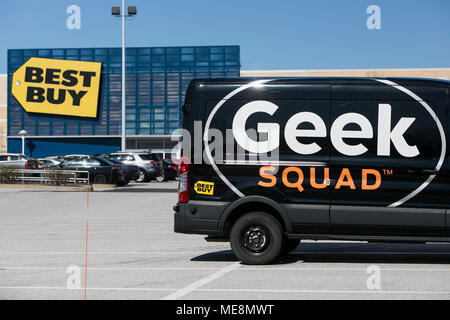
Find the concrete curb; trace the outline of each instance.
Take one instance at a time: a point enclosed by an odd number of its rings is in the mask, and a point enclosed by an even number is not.
[[[95,191],[103,191],[108,190],[117,189],[117,185],[113,184],[93,184],[92,186],[92,190]]]
[[[55,186],[49,185],[27,184],[0,184],[0,189],[6,189],[29,190],[53,191],[68,191],[75,192],[98,191],[104,191],[117,189],[117,185],[113,184],[93,184],[88,186],[84,185],[70,186]]]
[[[65,191],[80,192],[84,192],[93,190],[92,186],[56,186],[46,185],[24,184],[0,184],[0,189],[10,189],[31,190],[36,190],[57,191]]]

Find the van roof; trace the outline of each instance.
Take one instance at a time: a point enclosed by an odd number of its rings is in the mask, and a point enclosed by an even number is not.
[[[222,84],[231,83],[247,83],[250,81],[269,79],[275,80],[279,83],[287,82],[294,83],[297,81],[304,81],[306,80],[331,82],[336,81],[342,82],[349,81],[351,82],[362,81],[362,82],[376,79],[381,80],[389,80],[395,82],[400,80],[403,84],[406,82],[411,84],[416,83],[440,86],[450,86],[450,80],[443,79],[423,78],[394,77],[239,77],[237,78],[204,78],[196,79],[192,80],[191,84],[213,84],[224,83]]]

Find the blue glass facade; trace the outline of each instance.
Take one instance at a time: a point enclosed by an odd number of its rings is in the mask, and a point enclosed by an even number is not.
[[[238,46],[213,46],[211,47],[173,47],[151,48],[127,48],[126,53],[126,129],[127,135],[167,135],[180,126],[181,118],[181,107],[187,86],[193,78],[228,77],[239,77],[240,59]],[[100,115],[97,121],[64,119],[63,118],[28,115],[19,105],[10,92],[8,98],[8,136],[17,136],[19,131],[23,129],[33,136],[100,135],[119,135],[121,123],[121,48],[83,48],[81,49],[40,49],[8,50],[8,81],[10,85],[13,72],[31,57],[41,57],[74,60],[97,61],[102,62],[102,83],[100,105]]]
[[[88,138],[93,136],[116,137],[121,134],[121,48],[67,48],[65,49],[20,49],[8,50],[8,135],[11,139],[8,150],[12,152],[15,147],[13,140],[17,137],[20,130],[25,129],[30,137],[53,137],[76,136]],[[126,135],[134,136],[168,135],[181,125],[181,108],[187,86],[192,79],[197,78],[238,77],[240,69],[240,46],[195,46],[193,47],[149,47],[127,48],[126,53]],[[31,57],[39,57],[74,60],[95,61],[102,62],[101,96],[100,100],[99,117],[95,120],[80,120],[53,116],[31,115],[25,112],[10,92],[12,74]]]

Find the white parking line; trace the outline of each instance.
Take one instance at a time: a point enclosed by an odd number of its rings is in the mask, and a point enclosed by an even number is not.
[[[352,255],[422,255],[450,255],[450,252],[383,252],[347,251],[324,251],[322,252],[290,252],[291,255],[317,254],[324,255],[330,255],[334,254],[345,255],[351,254]],[[106,251],[90,252],[89,255],[96,254],[118,254],[116,255],[125,254],[212,254],[223,254],[225,250],[227,254],[231,254],[231,250],[227,247],[225,248],[210,248],[209,250],[201,251],[135,251],[123,252]],[[9,255],[73,255],[84,254],[84,252],[29,252],[11,251],[6,252],[0,252],[0,254]],[[220,252],[214,251],[211,250],[220,250]]]
[[[67,224],[78,223],[82,222],[79,216],[73,217],[67,217],[67,219],[61,219],[53,216],[46,218],[33,218],[34,216],[28,219],[24,218],[13,219],[5,220],[5,224],[10,225],[22,225],[41,224],[54,225]],[[93,221],[100,221],[125,220],[131,222],[135,220],[152,220],[152,218],[146,217],[131,217],[125,216],[123,217],[95,217]],[[164,220],[159,219],[160,223]]]
[[[82,230],[47,230],[45,231],[1,231],[1,234],[39,234],[44,235],[48,234],[57,235],[69,234],[86,233]],[[103,234],[107,233],[126,234],[165,234],[167,233],[174,234],[173,230],[157,230],[149,232],[150,231],[128,230],[99,230],[97,231],[92,231],[92,233],[96,233]],[[4,237],[5,241],[6,239],[10,240],[10,237]]]
[[[64,242],[75,243],[83,242],[84,240],[85,239],[71,240],[57,240],[50,238],[46,239],[30,240],[14,240],[13,242],[14,244],[19,243],[36,243],[53,242],[51,243],[57,242],[66,243]],[[141,243],[145,243],[147,244],[152,240],[149,239],[145,240],[93,240],[88,242],[91,243],[137,243],[135,242]],[[175,242],[180,243],[180,239],[164,239],[164,242]],[[198,245],[199,239],[193,239],[189,240],[183,239],[182,241],[183,243],[188,242],[196,242]],[[6,246],[8,244],[2,244]]]
[[[89,267],[89,271],[93,271],[97,270],[102,271],[109,270],[120,271],[127,270],[125,271],[131,270],[129,271],[138,270],[136,271],[145,270],[150,270],[148,271],[157,270],[164,270],[162,271],[171,270],[216,270],[223,269],[220,267]],[[0,267],[0,271],[17,270],[66,270],[68,267]]]
[[[286,268],[282,267],[278,268],[266,267],[247,267],[243,265],[235,271],[294,271],[298,272],[305,271],[357,271],[367,272],[367,268],[312,268],[308,267],[290,268]],[[89,267],[89,270],[108,271],[106,270],[117,271],[143,271],[147,270],[151,271],[156,270],[163,270],[161,271],[172,270],[219,270],[224,269],[221,267]],[[409,271],[416,272],[420,271],[427,272],[450,272],[450,268],[388,268],[380,267],[380,271],[402,271],[400,272]],[[17,270],[66,270],[66,266],[56,267],[32,266],[22,267],[18,267],[14,266],[10,267],[4,266],[0,266],[0,271]]]
[[[240,268],[239,271],[246,271],[244,270],[253,271],[257,270],[272,271],[362,271],[366,272],[368,268],[307,268],[302,267],[298,268],[275,268],[259,267],[261,268],[255,267],[247,267],[245,268]],[[380,271],[433,271],[446,272],[450,272],[450,268],[445,269],[431,268],[385,268],[380,265]]]
[[[41,226],[41,225],[46,227],[49,228],[54,228],[64,226],[69,226],[78,225],[83,222],[68,222],[64,223],[30,223],[10,224],[6,223],[1,226],[0,231],[2,227],[8,230],[12,230],[7,226],[17,226],[24,227],[22,226],[34,227],[37,225]],[[141,226],[145,225],[149,225],[162,224],[167,225],[167,223],[165,222],[152,221],[135,223],[115,223],[99,222],[95,222],[94,220],[93,224],[97,227],[104,226],[111,226],[118,227],[116,226],[125,227],[136,227],[136,225]],[[7,231],[10,232],[12,231]]]
[[[85,289],[83,288],[78,288],[56,287],[48,287],[40,286],[42,287],[21,286],[1,286],[0,290],[3,289],[7,290],[7,289],[30,290],[52,290],[77,291],[81,291]],[[179,289],[161,288],[92,288],[88,287],[89,292],[90,291],[172,291],[177,290]]]
[[[285,289],[223,289],[202,289],[200,288],[195,291],[216,292],[255,292],[278,293],[326,293],[349,294],[450,294],[450,291],[399,291],[391,290],[393,291],[385,290],[301,290],[291,289],[293,290]]]
[[[191,292],[196,290],[202,286],[223,276],[228,273],[238,268],[241,265],[237,262],[226,267],[221,269],[207,277],[206,277],[194,282],[191,284],[163,298],[162,300],[175,300],[182,297],[187,294]]]
[[[176,254],[207,254],[212,252],[210,251],[169,251],[165,252],[161,251],[130,251],[125,252],[105,251],[91,251],[89,255],[117,255],[140,254],[144,255],[151,254],[171,254],[169,255]],[[0,254],[7,255],[84,255],[84,252],[53,252],[19,252],[21,251],[13,252],[0,252]],[[228,251],[228,249],[223,249],[226,250]]]
[[[209,288],[204,289],[200,288],[192,288],[183,294],[184,295],[188,293],[197,291],[200,292],[230,292],[269,293],[299,293],[312,294],[319,293],[342,294],[411,294],[418,295],[422,294],[427,295],[450,295],[450,291],[411,291],[381,290],[303,290],[291,289],[293,290],[285,289],[253,289],[249,288],[241,289],[229,289],[219,288],[215,289]],[[91,291],[144,291],[177,291],[174,293],[162,299],[166,300],[171,296],[176,294],[185,288],[180,289],[172,288],[116,288],[112,287],[110,288],[87,288]],[[69,289],[65,287],[47,287],[17,286],[0,286],[0,290],[56,290],[73,291],[71,290],[80,291],[85,289],[83,288],[73,289]]]

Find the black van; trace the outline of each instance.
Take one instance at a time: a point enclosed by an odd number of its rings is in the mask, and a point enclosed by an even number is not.
[[[449,128],[449,81],[426,79],[382,78],[314,78],[282,79],[242,79],[213,79],[192,81],[188,88],[183,109],[183,159],[180,169],[179,201],[175,207],[175,232],[207,235],[208,241],[229,241],[236,256],[246,264],[265,264],[296,248],[301,239],[403,242],[433,242],[450,241],[449,145],[447,139]]]

